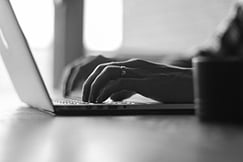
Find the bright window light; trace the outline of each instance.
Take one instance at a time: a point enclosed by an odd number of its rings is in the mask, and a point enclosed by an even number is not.
[[[17,17],[22,28],[31,47],[34,48],[45,48],[49,46],[50,46],[53,41],[54,25],[54,10],[53,1],[51,0],[10,0],[12,4]]]
[[[123,7],[122,0],[86,0],[84,10],[85,8],[84,15],[84,43],[86,47],[90,50],[103,51],[111,51],[115,50],[119,48],[122,42],[122,37],[123,15]]]
[[[54,37],[54,5],[53,0],[10,0],[11,3],[20,25],[24,33],[32,51],[35,59],[42,75],[47,85],[49,88],[51,84],[52,68],[52,49]],[[0,58],[0,93],[5,91],[5,89],[10,89],[11,84],[1,57]]]

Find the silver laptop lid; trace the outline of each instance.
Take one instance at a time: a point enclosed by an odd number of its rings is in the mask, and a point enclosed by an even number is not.
[[[35,63],[29,47],[25,37],[19,25],[9,0],[0,0],[0,52],[2,56],[4,62],[13,84],[18,95],[22,101],[34,107],[50,111],[54,111],[51,101],[43,81],[41,77],[38,69]]]

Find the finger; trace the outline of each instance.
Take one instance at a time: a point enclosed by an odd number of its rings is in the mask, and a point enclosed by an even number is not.
[[[83,86],[82,91],[83,89],[82,93],[82,97],[83,101],[87,102],[89,101],[90,93],[91,88],[92,84],[97,77],[103,70],[105,68],[108,66],[110,66],[115,65],[120,63],[109,62],[111,63],[106,63],[98,65],[95,69],[88,77],[84,83]]]
[[[103,102],[114,94],[118,93],[125,90],[126,91],[133,92],[131,93],[136,93],[137,91],[139,80],[140,79],[133,79],[123,78],[112,82],[113,83],[109,84],[104,88],[103,89],[99,95],[96,100],[98,103],[102,103]]]
[[[73,79],[72,91],[75,88],[81,88],[81,87],[83,83],[94,70],[98,65],[106,63],[112,61],[111,59],[103,57],[104,56],[100,55],[94,58],[93,57],[86,60],[86,63],[81,66],[77,67],[78,69],[76,75]]]
[[[72,89],[73,79],[76,78],[77,72],[78,68],[82,67],[87,61],[88,60],[93,58],[91,57],[85,57],[87,58],[82,58],[78,59],[67,66],[64,71],[62,83],[62,88],[63,96],[65,97],[69,95]]]
[[[72,90],[73,91],[76,87],[77,88],[81,87],[83,83],[94,69],[98,65],[112,60],[107,58],[106,58],[100,55],[98,56],[91,56],[76,60],[66,68],[65,75],[65,79],[62,85],[63,85],[63,94],[64,96],[68,96]]]
[[[71,78],[70,79],[70,91],[72,91],[77,88],[80,88],[81,90],[81,86],[85,79],[86,79],[85,77],[86,73],[85,69],[82,65],[77,67],[76,67]]]
[[[83,86],[82,91],[83,89],[82,93],[82,97],[83,101],[88,102],[89,100],[91,86],[96,77],[97,77],[106,65],[105,64],[102,64],[98,65],[95,69],[88,77],[84,83]]]
[[[118,92],[111,95],[110,98],[114,101],[121,101],[125,99],[130,98],[133,94],[134,96],[134,92],[129,91],[125,90],[120,91],[122,92]]]
[[[110,84],[111,81],[121,78],[143,78],[144,76],[141,71],[140,69],[126,68],[121,69],[120,66],[108,66],[104,68],[104,69],[96,78],[93,82],[90,89],[88,102],[96,102],[96,98],[97,98],[101,90],[108,84]],[[123,77],[122,74],[123,70],[125,70],[125,74]]]
[[[137,64],[145,64],[141,61],[138,61],[140,60],[134,62],[134,60],[131,60],[127,61],[117,62],[113,62],[102,64],[101,64],[95,68],[95,69],[89,76],[83,85],[83,90],[82,97],[83,101],[87,102],[90,101],[91,98],[90,97],[92,96],[90,92],[91,92],[91,88],[93,83],[97,77],[103,70],[105,68],[109,66],[116,66],[118,67],[123,66],[127,67],[131,66],[132,67],[135,66],[135,68]],[[145,74],[144,70],[140,69],[135,69],[134,67],[134,73],[136,73],[136,76],[143,76]],[[94,102],[93,99],[92,101]],[[129,68],[131,69],[133,68]]]
[[[90,89],[89,98],[89,102],[95,102],[97,97],[99,93],[102,88],[103,87],[108,83],[113,80],[115,80],[121,77],[121,70],[119,66],[106,66],[102,71],[95,79],[91,85]]]
[[[73,78],[76,72],[75,73],[76,69],[76,66],[70,66],[69,68],[68,66],[64,72],[64,76],[63,74],[64,77],[62,85],[63,86],[62,88],[63,96],[65,97],[69,95],[71,91],[72,83]]]
[[[94,81],[99,74],[100,73],[101,73],[104,68],[108,66],[124,66],[128,65],[132,64],[131,61],[122,61],[120,62],[115,62],[103,63],[97,66],[94,71],[90,74],[85,82],[84,82],[82,90],[83,90],[82,93],[82,97],[83,101],[87,102],[89,101],[90,93],[91,86]],[[107,59],[106,57],[105,59]]]

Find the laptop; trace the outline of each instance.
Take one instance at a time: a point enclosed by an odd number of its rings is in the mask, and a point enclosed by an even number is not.
[[[121,102],[96,104],[92,103],[85,103],[78,99],[52,100],[48,92],[34,59],[27,41],[18,22],[9,0],[0,0],[0,51],[4,63],[9,74],[10,78],[19,97],[26,104],[33,108],[56,115],[74,116],[77,115],[127,115],[150,114],[194,114],[194,106],[192,103],[170,104],[165,104],[157,102],[149,103],[136,103],[132,102],[126,103]]]

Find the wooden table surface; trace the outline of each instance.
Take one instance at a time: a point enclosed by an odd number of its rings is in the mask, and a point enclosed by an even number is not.
[[[243,158],[243,127],[233,125],[213,124],[208,124],[200,122],[197,117],[188,115],[180,116],[161,115],[155,116],[93,117],[54,117],[47,114],[22,105],[18,100],[10,102],[8,97],[2,97],[0,105],[0,162],[242,162]]]

